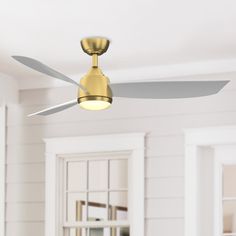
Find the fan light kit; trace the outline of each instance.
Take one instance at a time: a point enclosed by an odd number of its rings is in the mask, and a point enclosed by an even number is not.
[[[110,42],[107,38],[99,37],[89,37],[81,40],[81,46],[84,52],[92,57],[92,66],[86,75],[81,79],[79,83],[56,71],[36,60],[28,57],[18,56],[13,56],[14,59],[23,64],[37,71],[58,79],[68,82],[77,86],[78,88],[78,92],[77,99],[52,107],[43,110],[29,115],[29,116],[38,115],[49,115],[64,110],[77,104],[79,104],[81,108],[89,110],[101,110],[109,108],[112,105],[113,97],[139,98],[144,99],[162,99],[185,98],[205,96],[215,94],[221,90],[229,81],[228,80],[214,81],[166,81],[125,83],[115,84],[110,83],[109,79],[103,73],[98,64],[98,56],[99,56],[106,52],[109,46]]]

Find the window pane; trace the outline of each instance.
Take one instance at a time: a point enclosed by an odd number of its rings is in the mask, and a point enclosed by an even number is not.
[[[88,217],[89,221],[100,221],[107,220],[108,211],[107,208],[107,198],[108,194],[105,192],[96,192],[92,193],[89,193],[88,213]]]
[[[89,161],[89,189],[92,190],[106,190],[108,187],[108,165],[107,161]]]
[[[113,227],[115,228],[111,228],[95,229],[90,229],[90,236],[127,236],[131,235],[129,233],[129,228],[125,227],[127,228],[119,228]]]
[[[86,173],[86,162],[79,161],[77,162],[68,162],[67,169],[67,177],[68,175],[67,186],[68,190],[74,190],[81,191],[86,189],[86,180],[87,182]]]
[[[128,218],[128,199],[127,192],[111,192],[110,195],[110,220],[127,220]]]
[[[236,231],[236,201],[224,201],[223,206],[223,217],[224,227],[223,232],[226,233],[235,233]]]
[[[90,236],[110,236],[109,231],[105,230],[107,229],[101,228],[93,228],[95,229],[90,229]]]
[[[129,236],[130,235],[129,230],[129,228],[125,227],[127,228],[115,228],[115,231],[116,233],[112,235],[121,236]]]
[[[104,229],[90,229],[90,236],[103,236],[104,234]]]
[[[111,160],[110,163],[110,189],[114,189],[127,188],[128,186],[128,160]]]
[[[86,203],[86,193],[68,193],[67,196],[67,220],[73,222],[77,221],[81,221],[86,220],[85,201]]]
[[[223,192],[224,197],[236,197],[236,165],[225,165],[223,168],[223,178],[224,194]]]
[[[87,236],[86,231],[86,229],[84,228],[78,229],[80,228],[74,229],[76,228],[72,228],[70,229],[69,230],[69,236]]]

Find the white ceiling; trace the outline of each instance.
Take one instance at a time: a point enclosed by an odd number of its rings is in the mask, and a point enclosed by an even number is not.
[[[80,49],[80,38],[97,35],[109,37],[112,42],[107,53],[101,57],[100,65],[113,82],[112,76],[116,77],[116,82],[127,80],[133,73],[133,77],[147,73],[146,79],[153,79],[173,77],[184,75],[208,74],[236,71],[236,0],[230,0],[143,0],[121,0],[117,1],[107,0],[86,0],[9,0],[1,2],[0,13],[0,72],[16,78],[19,82],[20,88],[44,87],[52,85],[56,79],[49,78],[31,70],[13,60],[10,55],[20,55],[32,57],[41,61],[59,71],[79,80],[80,76],[88,70],[90,63],[90,58]]]

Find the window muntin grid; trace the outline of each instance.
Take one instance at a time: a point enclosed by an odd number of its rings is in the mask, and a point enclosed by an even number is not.
[[[128,157],[110,158],[95,158],[84,158],[86,159],[76,158],[65,160],[64,166],[65,176],[66,180],[64,190],[65,201],[64,202],[66,206],[64,208],[66,212],[64,222],[81,222],[82,226],[78,229],[69,229],[70,234],[78,236],[83,236],[83,234],[92,236],[90,229],[99,229],[93,227],[91,224],[94,220],[95,224],[97,220],[104,221],[109,225],[109,222],[122,221],[122,224],[126,227],[103,227],[104,231],[104,235],[118,235],[123,231],[119,229],[128,229],[128,174]],[[75,179],[78,175],[79,177],[78,183],[70,182],[70,179]],[[76,214],[67,214],[76,209]],[[101,206],[96,206],[97,203]],[[71,171],[72,169],[72,173],[68,173]]]

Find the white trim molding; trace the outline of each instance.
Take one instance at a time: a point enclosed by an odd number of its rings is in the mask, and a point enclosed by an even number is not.
[[[215,215],[214,213],[215,226],[216,230],[218,230],[215,234],[216,236],[220,235],[221,236],[221,232],[225,231],[224,230],[223,221],[224,212],[223,211],[224,194],[223,185],[223,178],[224,166],[227,165],[236,165],[236,141],[235,144],[229,145],[218,145],[215,149],[214,157],[215,161],[214,165],[215,175],[215,187],[214,185],[215,191],[214,190],[215,198],[215,202],[214,207]],[[236,235],[235,231],[234,233],[228,233],[231,235]],[[227,233],[223,234],[227,236]]]
[[[5,152],[6,146],[6,107],[5,105],[1,105],[0,108],[0,235],[6,236],[5,235],[5,174],[6,156],[6,150]]]
[[[126,133],[124,134],[113,134],[89,136],[72,137],[52,138],[44,139],[46,146],[46,196],[45,225],[45,236],[61,236],[63,223],[60,217],[61,206],[59,196],[60,188],[58,172],[60,160],[64,156],[74,154],[79,155],[84,154],[108,152],[120,152],[125,151],[130,153],[131,169],[131,173],[128,174],[131,179],[131,183],[129,191],[131,194],[131,201],[129,201],[129,208],[130,216],[129,214],[130,232],[132,236],[144,236],[144,149],[145,133]]]
[[[12,104],[18,103],[19,97],[18,99],[19,93],[19,89],[18,80],[10,76],[0,73],[0,85],[1,83],[0,90],[0,103],[6,103],[4,104],[14,103]]]
[[[204,152],[207,148],[212,150],[212,170],[207,169],[207,171],[212,171],[213,178],[212,187],[214,197],[213,201],[213,234],[211,235],[217,236],[222,234],[222,220],[219,216],[221,215],[222,211],[220,206],[220,202],[222,197],[221,184],[221,180],[222,176],[220,163],[224,163],[219,158],[219,154],[223,147],[229,149],[233,146],[236,147],[236,126],[227,126],[223,127],[212,127],[196,129],[189,129],[185,130],[185,236],[202,236],[199,230],[200,226],[199,220],[202,216],[199,216],[199,185],[201,178],[199,168],[199,161],[203,156],[202,160],[206,161],[204,157]],[[236,161],[236,156],[234,158]]]

